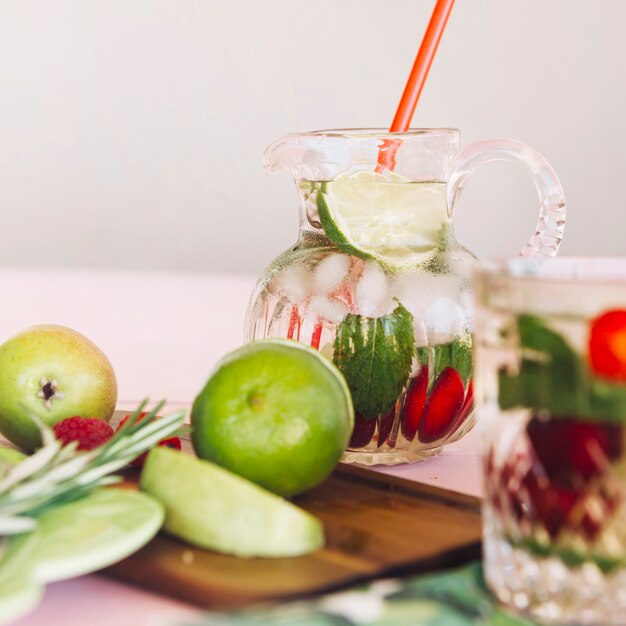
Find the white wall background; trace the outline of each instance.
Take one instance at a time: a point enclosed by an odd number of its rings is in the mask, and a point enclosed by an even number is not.
[[[338,127],[385,126],[390,122],[435,0],[25,0],[0,0],[0,264],[250,271],[257,273],[274,256],[295,241],[297,230],[295,195],[288,177],[266,177],[259,161],[266,145],[285,132]],[[561,177],[568,201],[569,221],[562,250],[566,254],[626,254],[626,206],[622,183],[626,173],[626,1],[612,0],[457,0],[414,120],[414,126],[454,126],[463,130],[465,141],[492,136],[510,136],[531,144],[547,157]],[[482,169],[467,187],[458,209],[458,237],[480,256],[507,255],[518,250],[535,225],[535,193],[522,172],[504,164]]]

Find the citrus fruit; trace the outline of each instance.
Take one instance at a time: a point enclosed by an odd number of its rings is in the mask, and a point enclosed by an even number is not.
[[[153,495],[164,504],[166,512],[164,527],[166,531],[198,546],[240,556],[280,557],[301,555],[322,547],[324,541],[322,525],[316,518],[280,497],[210,462],[164,448],[154,448],[148,455],[141,477],[140,488]]]
[[[79,415],[108,420],[114,411],[117,399],[117,384],[115,374],[110,362],[101,350],[85,336],[69,328],[53,325],[42,325],[32,327],[12,337],[0,346],[0,432],[11,442],[29,453],[41,444],[39,429],[31,417],[33,413],[51,426],[64,418]]]
[[[282,339],[265,339],[252,342],[230,353],[220,361],[203,389],[194,401],[191,414],[193,446],[198,456],[212,461],[280,495],[290,496],[305,491],[322,481],[334,468],[349,440],[354,424],[353,406],[347,385],[339,370],[316,350],[294,341]]]
[[[340,250],[363,259],[374,259],[388,268],[412,266],[424,261],[424,257],[433,253],[438,243],[438,238],[448,220],[445,184],[434,182],[413,182],[396,174],[386,175],[365,171],[340,174],[331,181],[323,183],[317,196],[317,205],[320,221],[328,237]]]

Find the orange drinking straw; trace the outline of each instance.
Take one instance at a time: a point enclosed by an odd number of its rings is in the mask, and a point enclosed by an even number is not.
[[[390,127],[390,132],[403,132],[408,130],[418,101],[452,8],[455,0],[437,0],[436,4],[403,93],[398,106],[396,114]],[[398,142],[393,142],[393,146],[386,142],[379,154],[377,171],[381,171],[384,166],[392,170],[395,165],[395,154],[399,146]]]

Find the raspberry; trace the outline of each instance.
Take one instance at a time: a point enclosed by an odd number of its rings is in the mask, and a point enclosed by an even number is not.
[[[60,421],[53,426],[53,430],[57,439],[66,445],[74,441],[78,442],[77,450],[91,450],[105,443],[114,433],[113,429],[107,422],[102,419],[96,418],[86,418],[78,416],[73,416]]]
[[[182,450],[182,443],[178,437],[171,437],[159,441],[157,445],[160,446],[167,447],[178,450]],[[129,463],[137,467],[143,467],[145,461],[148,453],[146,451]],[[120,422],[117,428],[117,430],[121,429],[126,423],[130,417],[130,415],[126,415]],[[148,413],[141,412],[136,421],[137,422],[141,421]]]

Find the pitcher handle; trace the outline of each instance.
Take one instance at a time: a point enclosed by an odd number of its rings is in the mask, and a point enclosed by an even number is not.
[[[539,196],[540,203],[538,220],[536,230],[520,253],[523,257],[552,257],[557,254],[564,231],[566,210],[563,190],[560,182],[554,170],[541,154],[525,144],[511,139],[488,139],[471,143],[461,149],[452,164],[452,172],[449,178],[447,193],[448,210],[451,216],[456,202],[469,175],[481,166],[492,161],[506,161],[524,166],[529,172]]]

